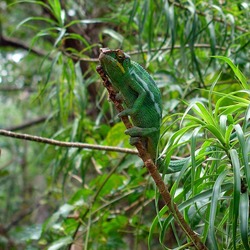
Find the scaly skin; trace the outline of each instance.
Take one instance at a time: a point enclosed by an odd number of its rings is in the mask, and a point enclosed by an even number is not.
[[[125,110],[118,114],[119,117],[124,116],[130,116],[134,127],[125,131],[125,133],[131,136],[130,143],[133,145],[140,139],[151,156],[154,161],[157,159],[157,146],[159,141],[162,112],[161,94],[155,82],[145,69],[135,62],[130,60],[130,57],[121,50],[100,49],[100,53],[99,60],[104,71],[109,78],[113,86],[119,93],[125,105]]]

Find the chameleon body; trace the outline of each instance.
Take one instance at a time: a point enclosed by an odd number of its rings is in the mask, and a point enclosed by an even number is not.
[[[140,139],[154,161],[157,159],[157,149],[160,133],[160,127],[162,116],[162,104],[160,91],[151,76],[138,64],[130,59],[130,57],[120,49],[115,50],[105,49],[101,49],[100,52],[99,60],[105,73],[109,78],[113,86],[119,93],[116,98],[122,98],[125,110],[118,114],[119,117],[124,116],[130,116],[133,124],[132,128],[126,130],[125,134],[130,135],[130,143],[133,145]]]

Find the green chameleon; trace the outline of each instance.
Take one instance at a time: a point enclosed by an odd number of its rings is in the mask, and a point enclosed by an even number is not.
[[[144,69],[137,63],[131,60],[129,56],[120,49],[112,50],[103,47],[100,51],[99,60],[102,68],[111,81],[113,87],[119,92],[119,96],[116,98],[122,98],[125,105],[124,110],[118,114],[119,117],[126,116],[130,116],[133,124],[132,128],[126,130],[125,133],[130,136],[130,144],[133,145],[140,139],[153,160],[153,161],[157,161],[157,150],[160,134],[160,128],[162,117],[162,102],[160,90],[152,78],[145,69]],[[168,167],[168,173],[180,171],[184,164],[187,162],[188,158],[181,160],[171,161]]]

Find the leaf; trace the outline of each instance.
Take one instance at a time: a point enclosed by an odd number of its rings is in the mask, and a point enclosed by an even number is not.
[[[62,29],[61,28],[58,36],[54,44],[54,47],[56,47],[60,41],[61,41],[64,36],[66,32],[66,30],[67,29],[63,28]]]
[[[245,173],[248,186],[248,190],[250,191],[250,175],[249,160],[248,155],[249,153],[247,145],[245,141],[244,134],[240,125],[238,123],[235,127],[236,132],[240,145],[240,147],[242,152],[244,167],[243,169]]]
[[[65,27],[66,28],[76,24],[91,24],[102,23],[106,23],[110,22],[110,19],[108,18],[94,18],[90,19],[86,19],[78,20],[74,20],[68,23]],[[119,22],[118,20],[117,22]]]
[[[47,10],[51,11],[50,7],[42,1],[30,0],[24,0],[22,1],[16,1],[12,3],[11,3],[8,5],[9,7],[16,4],[27,3],[35,4],[40,5],[46,9],[49,9]]]
[[[74,206],[67,204],[63,204],[59,209],[59,210],[58,212],[60,216],[65,217],[72,211],[74,210]]]
[[[61,28],[64,22],[65,16],[65,11],[61,9],[61,5],[59,0],[48,0],[49,3],[51,7],[52,11],[52,12],[54,16],[57,20],[59,24],[59,25]]]
[[[250,88],[249,84],[247,84],[247,80],[245,76],[243,74],[239,69],[239,68],[234,65],[232,61],[228,58],[223,56],[214,56],[214,57],[222,60],[226,62],[232,69],[238,79],[242,85],[246,90],[249,90]]]
[[[19,23],[16,27],[16,29],[19,29],[21,26],[30,21],[43,21],[51,24],[52,25],[56,25],[55,21],[51,19],[42,17],[29,17],[25,19]]]
[[[193,107],[194,112],[195,112],[207,123],[205,124],[212,125],[216,126],[217,124],[214,118],[209,110],[205,107],[203,103],[197,102],[196,103]]]
[[[216,212],[218,207],[218,202],[220,198],[221,194],[221,185],[227,174],[227,172],[225,171],[220,174],[216,180],[215,184],[214,185],[211,200],[210,212],[209,223],[209,234],[211,242],[212,248],[215,250],[219,249],[218,248],[217,241],[215,235],[216,216]]]
[[[248,237],[249,231],[249,197],[247,192],[241,194],[240,199],[240,233],[243,244],[246,250],[248,250],[250,249],[249,244],[249,235]]]
[[[232,164],[234,173],[234,183],[233,198],[232,203],[233,205],[231,210],[233,214],[232,216],[232,220],[233,240],[234,249],[236,249],[237,235],[237,224],[238,226],[237,220],[238,222],[239,209],[241,186],[240,168],[240,164],[238,156],[237,151],[233,149],[232,148],[229,152],[231,159]]]
[[[72,237],[68,236],[67,237],[61,238],[60,239],[56,241],[48,247],[48,250],[52,250],[63,249],[61,248],[65,247],[73,242],[73,241]]]
[[[124,37],[122,35],[115,31],[109,28],[107,28],[103,30],[103,34],[107,34],[108,35],[122,44],[124,39]]]

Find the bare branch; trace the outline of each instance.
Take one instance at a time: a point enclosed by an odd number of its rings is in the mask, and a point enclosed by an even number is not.
[[[4,37],[6,36],[1,36],[0,41],[0,47],[14,47],[14,48],[26,50],[31,52],[39,56],[40,56],[44,57],[48,55],[47,54],[46,52],[41,50],[37,48],[34,48],[21,41],[19,40],[21,39],[10,38]],[[51,59],[50,56],[49,58]]]
[[[163,47],[160,49],[156,48],[149,50],[153,52],[160,51],[165,51],[175,49],[180,49],[183,47],[180,45],[175,45],[173,46],[169,46]],[[197,49],[199,48],[210,49],[211,49],[211,44],[194,44],[193,47]],[[149,51],[146,49],[144,50],[129,52],[128,53],[129,55],[133,55],[143,53],[141,52],[146,53]],[[226,47],[222,47],[217,45],[214,47],[218,50],[226,51],[227,49]],[[186,43],[185,48],[189,48],[189,45],[187,44]],[[233,50],[232,53],[234,53]]]
[[[47,120],[48,118],[47,116],[44,116],[37,118],[30,121],[28,121],[22,124],[15,126],[9,127],[3,130],[14,131],[25,129],[34,125],[36,125],[43,122]]]
[[[66,142],[37,136],[29,135],[30,134],[17,133],[1,129],[0,130],[0,135],[17,139],[19,139],[41,143],[48,144],[61,147],[77,148],[82,149],[90,149],[95,150],[110,151],[124,153],[134,154],[138,154],[139,153],[135,150],[117,147],[107,146],[103,146],[99,145],[91,144],[76,142]]]
[[[35,89],[28,87],[16,87],[6,86],[2,86],[4,87],[0,87],[0,91],[3,92],[10,92],[21,91],[25,91],[32,92],[36,91]]]

